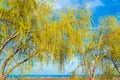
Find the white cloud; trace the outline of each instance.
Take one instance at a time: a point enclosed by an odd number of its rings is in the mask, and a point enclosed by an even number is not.
[[[74,8],[83,7],[93,9],[99,6],[104,6],[104,4],[100,1],[102,0],[56,0],[56,2],[55,2],[53,7],[55,8],[53,9],[57,9],[68,8],[72,8],[70,7]]]
[[[77,8],[79,3],[77,4],[73,2],[77,2],[79,0],[56,0],[56,2],[55,2],[53,7],[55,8],[53,9],[57,9],[68,8]]]
[[[85,7],[88,8],[92,9],[97,7],[100,6],[104,6],[104,4],[99,0],[91,0],[93,1],[89,1],[85,3]]]

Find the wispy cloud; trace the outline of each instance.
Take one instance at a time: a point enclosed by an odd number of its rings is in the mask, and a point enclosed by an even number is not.
[[[58,9],[69,8],[79,8],[80,6],[81,5],[79,0],[55,0],[54,7],[54,9]]]
[[[92,9],[97,7],[100,6],[104,6],[104,4],[99,0],[91,0],[93,1],[89,1],[85,2],[85,7],[88,8]]]
[[[56,0],[55,4],[54,5],[55,10],[56,9],[69,8],[79,8],[83,7],[91,9],[93,9],[99,6],[104,6],[104,5],[101,0]]]
[[[75,6],[72,2],[72,0],[56,0],[54,8],[59,9],[65,8],[69,8]]]

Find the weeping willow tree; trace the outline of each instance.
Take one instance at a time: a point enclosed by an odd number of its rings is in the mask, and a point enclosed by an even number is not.
[[[90,11],[91,10],[86,9],[76,10],[68,10],[62,11],[57,14],[60,16],[54,16],[54,15],[56,11],[53,10],[51,5],[48,4],[50,3],[43,0],[1,0],[0,5],[0,59],[0,79],[1,79],[5,80],[8,75],[15,70],[15,68],[19,67],[20,68],[22,72],[30,71],[35,61],[39,61],[41,63],[45,63],[49,64],[50,60],[53,64],[59,64],[59,67],[60,71],[64,70],[65,63],[68,61],[71,61],[73,56],[76,55],[80,56],[81,62],[81,64],[77,67],[81,66],[84,73],[88,76],[90,80],[94,80],[95,72],[98,67],[100,63],[106,56],[109,53],[111,60],[119,60],[119,48],[120,48],[118,44],[120,39],[115,37],[119,37],[119,25],[116,25],[115,19],[110,17],[106,19],[109,20],[108,23],[103,20],[101,22],[103,27],[100,27],[99,31],[93,32],[91,31],[92,25],[92,15]],[[107,25],[107,29],[111,29],[108,33],[105,27],[104,29],[104,24]],[[23,67],[27,68],[23,71]],[[111,41],[116,41],[112,44]],[[113,27],[111,26],[115,26],[115,28]],[[110,35],[113,34],[114,32],[114,35]],[[117,67],[116,70],[118,71]],[[115,54],[112,53],[114,52]]]
[[[119,59],[120,59],[119,55],[120,45],[119,47],[120,40],[119,42],[120,38],[119,40],[120,34],[119,36],[120,32],[119,29],[120,24],[118,20],[115,16],[108,16],[106,17],[102,17],[99,22],[100,22],[100,23],[95,31],[90,31],[92,30],[86,31],[88,32],[87,36],[87,41],[85,40],[83,40],[84,44],[81,46],[83,47],[79,55],[77,56],[80,56],[80,61],[81,61],[80,63],[75,70],[75,71],[79,69],[79,67],[82,67],[82,72],[86,74],[85,75],[90,79],[88,80],[95,80],[95,77],[97,74],[97,69],[101,70],[101,74],[98,74],[99,75],[103,75],[103,80],[106,79],[111,79],[116,76],[117,73],[119,75],[120,68],[119,66],[120,62]],[[82,38],[85,39],[86,39],[86,38]],[[77,73],[79,73],[78,71]]]
[[[83,42],[83,38],[81,37],[86,37],[87,35],[87,30],[89,29],[91,16],[90,11],[86,9],[80,10],[69,10],[66,12],[60,12],[59,16],[61,16],[57,19],[52,19],[53,15],[51,14],[55,12],[52,10],[52,6],[49,5],[49,1],[47,4],[44,0],[6,0],[2,0],[0,3],[0,54],[1,55],[0,62],[0,67],[1,65],[0,72],[0,79],[5,80],[8,75],[18,67],[22,69],[23,67],[27,67],[26,68],[23,72],[29,71],[32,67],[34,62],[37,61],[45,63],[49,63],[49,61],[51,61],[60,65],[58,69],[63,70],[64,68],[65,63],[68,59],[70,61],[72,58],[73,54],[77,54],[76,53],[81,51],[81,49]],[[85,35],[80,34],[85,32]]]
[[[118,18],[114,16],[107,16],[109,17],[102,18],[101,24],[102,23],[101,25],[104,31],[104,32],[106,35],[104,42],[104,48],[106,48],[106,50],[107,56],[105,58],[103,63],[107,65],[106,66],[103,72],[107,75],[104,76],[110,76],[108,75],[116,76],[116,75],[120,76],[120,44],[119,46],[120,40],[120,33],[119,28],[120,30],[120,24]],[[108,68],[107,66],[108,64]]]
[[[41,42],[37,41],[39,39],[40,41],[40,36],[38,35],[43,33],[43,31],[44,27],[46,26],[50,19],[49,20],[51,13],[51,9],[49,5],[43,1],[31,0],[11,0],[5,1],[7,0],[1,0],[0,3],[0,54],[1,58],[0,59],[1,63],[0,64],[1,68],[0,73],[0,79],[1,79],[5,80],[8,75],[17,67],[26,62],[29,61],[27,64],[30,66],[28,66],[29,68],[32,64],[30,60],[33,57],[38,54],[39,56],[40,50],[39,45],[42,45],[45,43],[41,44],[39,43]],[[44,40],[46,40],[45,38]]]

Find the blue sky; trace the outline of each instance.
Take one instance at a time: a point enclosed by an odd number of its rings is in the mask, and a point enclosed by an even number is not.
[[[96,22],[96,25],[98,21],[97,21],[100,16],[110,15],[114,15],[119,14],[120,10],[120,0],[57,0],[55,4],[54,2],[54,9],[58,9],[57,10],[64,8],[72,8],[70,7],[75,8],[85,8],[83,7],[91,9],[94,17],[94,21]],[[54,67],[52,64],[48,65],[48,66],[44,64],[43,66],[43,70],[40,70],[40,66],[41,66],[40,64],[36,62],[35,65],[31,71],[31,74],[37,74],[41,75],[45,74],[45,75],[60,74],[69,74],[73,71],[76,66],[77,68],[78,63],[76,58],[74,58],[70,63],[66,64],[65,68],[65,72],[61,73],[60,73],[58,69],[58,65],[54,65]]]
[[[120,0],[58,0],[55,5],[54,8],[56,9],[69,8],[73,7],[71,8],[87,8],[91,9],[94,16],[94,20],[97,24],[98,19],[100,16],[113,15],[119,14],[120,10]]]

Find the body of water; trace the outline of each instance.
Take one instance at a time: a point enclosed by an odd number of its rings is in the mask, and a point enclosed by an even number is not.
[[[6,78],[70,78],[72,76],[70,75],[10,75]],[[113,77],[114,76],[114,77],[118,77],[119,75],[109,75]],[[79,77],[86,77],[86,75],[79,75]],[[97,75],[96,77],[101,77],[101,75]]]
[[[10,75],[6,78],[70,78],[72,76],[70,75]]]

